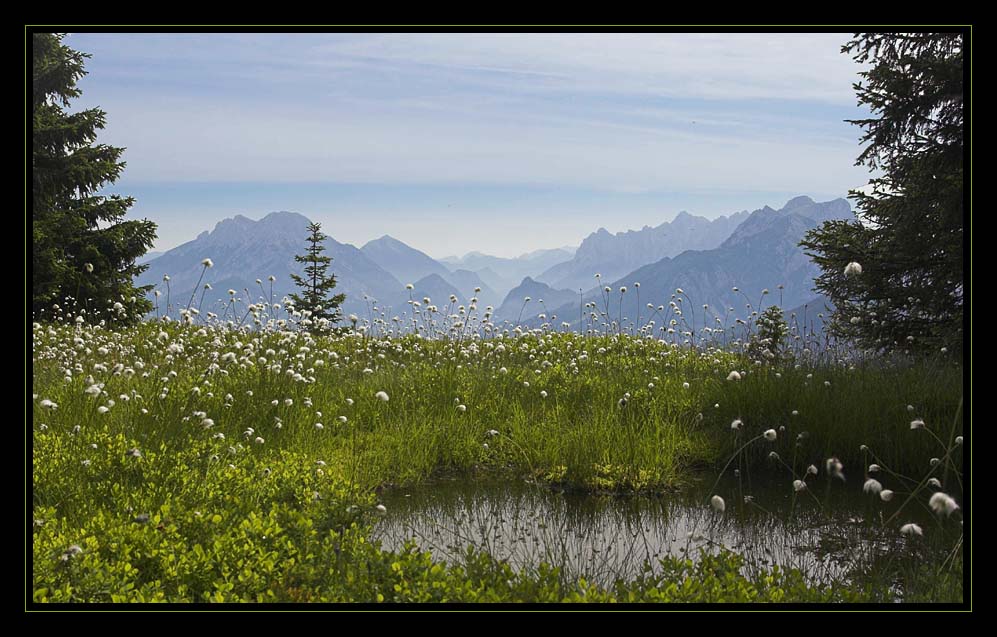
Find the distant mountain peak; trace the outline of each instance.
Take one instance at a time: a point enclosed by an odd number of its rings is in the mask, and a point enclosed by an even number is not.
[[[782,211],[789,212],[797,209],[814,205],[815,201],[808,196],[802,195],[791,199],[782,207]]]
[[[269,213],[257,221],[241,214],[237,214],[230,218],[224,219],[216,223],[213,230],[203,232],[198,235],[197,240],[207,240],[213,243],[219,243],[244,242],[255,234],[261,235],[260,239],[264,238],[262,234],[284,237],[299,236],[303,239],[307,231],[307,226],[312,222],[306,217],[298,213],[283,211]]]
[[[295,220],[302,219],[310,221],[303,215],[297,212],[285,211],[273,211],[264,216],[260,221],[265,221],[269,220],[273,221],[278,220]],[[236,217],[240,217],[242,215],[236,215]]]
[[[555,265],[542,272],[538,279],[560,289],[575,289],[592,287],[592,275],[598,271],[605,278],[612,278],[667,257],[676,256],[686,250],[698,250],[711,249],[720,245],[746,217],[748,213],[738,213],[713,219],[694,215],[683,209],[669,221],[663,222],[656,227],[645,226],[639,230],[629,230],[612,234],[604,228],[600,228],[586,238],[570,260]]]
[[[137,278],[140,285],[163,286],[163,275],[170,275],[172,289],[189,291],[204,283],[210,283],[215,291],[204,290],[193,299],[202,304],[201,310],[217,310],[219,303],[226,304],[229,300],[226,289],[238,290],[241,302],[247,303],[270,298],[270,287],[264,293],[254,281],[273,274],[276,278],[272,298],[278,301],[286,294],[298,291],[290,280],[290,273],[301,273],[303,267],[294,259],[306,246],[308,218],[298,213],[281,211],[271,213],[256,221],[241,214],[219,222],[213,230],[200,233],[197,238],[168,251],[149,262],[149,269]],[[337,279],[336,291],[346,294],[344,312],[357,312],[365,308],[365,297],[377,298],[395,307],[405,307],[404,286],[388,272],[352,245],[340,243],[330,236],[324,243],[328,256],[334,259],[331,268]],[[206,256],[212,259],[214,267],[206,271],[201,263]]]
[[[420,251],[386,234],[379,238],[370,241],[362,246],[361,251],[380,266],[398,278],[407,280],[420,279],[430,274],[436,274],[446,277],[450,271],[442,264]]]
[[[416,285],[431,283],[445,285],[449,286],[451,284],[442,277],[436,273],[431,273],[419,279],[415,284]]]
[[[499,320],[517,320],[521,317],[526,322],[536,322],[538,312],[545,312],[564,305],[577,297],[575,293],[568,290],[556,289],[543,282],[534,280],[531,276],[525,276],[517,287],[510,290],[503,301],[495,312],[495,317]],[[526,296],[537,305],[531,304],[528,308],[524,304]],[[544,305],[539,305],[540,300],[544,301]]]

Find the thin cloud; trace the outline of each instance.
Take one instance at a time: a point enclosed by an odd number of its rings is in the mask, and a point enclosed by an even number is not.
[[[848,34],[539,34],[74,34],[69,45],[91,54],[77,109],[97,105],[108,112],[108,123],[100,142],[126,147],[127,168],[120,186],[145,185],[192,193],[194,185],[226,193],[228,209],[265,214],[251,196],[240,197],[231,184],[365,184],[392,187],[427,186],[477,192],[497,189],[509,198],[487,212],[492,216],[512,213],[518,194],[532,188],[613,193],[610,216],[627,214],[628,197],[649,193],[699,193],[693,201],[706,202],[701,193],[747,192],[843,194],[869,176],[853,162],[859,151],[857,129],[843,121],[865,115],[856,106],[852,87],[860,67],[839,51]],[[578,205],[555,197],[536,214],[550,214],[550,240],[559,244],[576,242],[591,220],[583,219],[559,240],[556,230]],[[167,228],[178,211],[165,201],[145,198],[135,211],[152,210],[164,233],[178,236],[187,230]],[[638,226],[668,219],[678,210],[661,210],[650,218],[629,216]],[[511,250],[537,249],[512,230],[506,233]],[[357,202],[362,224],[376,221],[376,206]],[[461,215],[481,213],[483,196]]]

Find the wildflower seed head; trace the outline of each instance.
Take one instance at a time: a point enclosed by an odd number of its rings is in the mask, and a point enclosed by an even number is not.
[[[943,513],[948,516],[950,515],[960,507],[952,497],[940,491],[932,495],[929,501],[929,505],[935,513],[939,514]]]
[[[725,512],[725,501],[721,496],[717,495],[713,495],[710,502],[713,509],[721,513]]]
[[[879,481],[870,478],[864,483],[863,488],[864,493],[880,494],[883,489],[882,485]]]

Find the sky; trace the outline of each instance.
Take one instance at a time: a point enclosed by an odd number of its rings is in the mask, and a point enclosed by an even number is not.
[[[437,258],[476,250],[501,256],[577,244],[600,226],[614,232],[667,222],[682,210],[708,217],[781,204],[800,193],[821,201],[840,197],[868,182],[867,168],[855,166],[861,129],[843,120],[863,117],[852,88],[861,67],[840,50],[849,34],[605,34],[431,34],[330,33],[326,34],[143,34],[71,33],[64,43],[90,55],[73,110],[98,106],[107,112],[107,125],[97,141],[125,147],[123,176],[105,191],[136,197],[128,217],[152,219],[159,227],[155,251],[173,248],[235,213],[256,219],[276,210],[296,211],[322,224],[325,234],[357,246],[387,233]]]

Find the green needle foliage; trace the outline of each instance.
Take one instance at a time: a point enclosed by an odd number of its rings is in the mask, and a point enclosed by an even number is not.
[[[861,140],[867,145],[856,162],[882,174],[870,182],[871,192],[853,191],[859,222],[831,221],[810,232],[802,243],[824,272],[817,281],[817,289],[831,299],[836,309],[830,328],[838,335],[856,340],[862,347],[878,350],[936,350],[942,346],[960,352],[963,339],[963,185],[963,35],[956,33],[859,34],[842,49],[870,68],[860,74],[865,80],[855,85],[859,104],[867,106],[875,116],[851,122],[866,130]],[[853,261],[862,269],[845,269]]]
[[[146,288],[135,288],[132,279],[147,267],[134,262],[152,246],[156,236],[156,224],[147,220],[121,220],[135,200],[130,197],[97,195],[105,185],[116,182],[126,163],[119,161],[124,148],[95,143],[98,129],[104,129],[107,114],[98,108],[68,113],[69,101],[81,94],[75,83],[85,74],[84,59],[90,56],[62,45],[62,34],[34,33],[33,39],[32,104],[32,191],[33,239],[32,272],[33,277],[32,310],[39,317],[71,295],[93,315],[113,321],[133,321],[153,308],[145,296]],[[87,299],[100,299],[99,307]]]
[[[310,234],[308,238],[309,246],[305,255],[295,255],[295,262],[308,264],[304,267],[305,276],[291,273],[291,277],[302,290],[301,294],[291,294],[290,297],[298,311],[310,311],[309,319],[315,324],[320,324],[324,321],[334,324],[340,321],[342,317],[340,306],[345,299],[345,294],[329,295],[337,284],[335,274],[326,274],[332,258],[321,254],[325,249],[323,242],[327,237],[320,231],[321,223],[311,223],[308,227]]]

